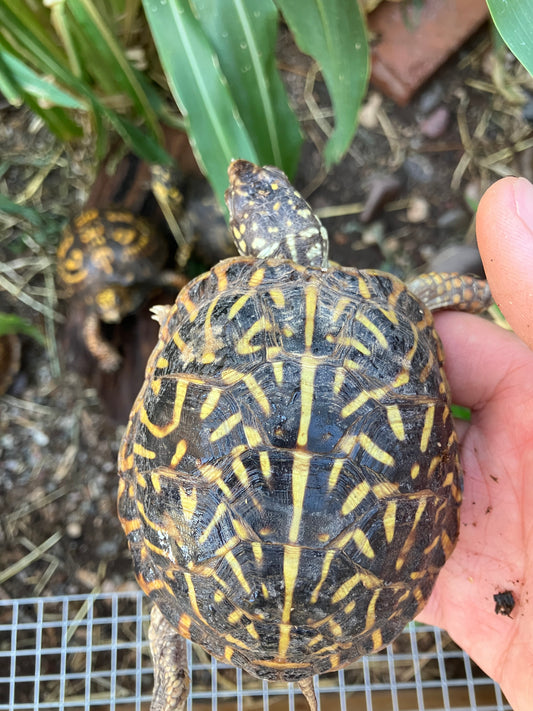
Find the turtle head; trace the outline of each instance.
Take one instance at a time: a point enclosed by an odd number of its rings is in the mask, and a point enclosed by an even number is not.
[[[303,266],[327,267],[328,243],[327,232],[308,204],[290,183],[287,177],[280,169],[270,166],[261,167],[244,160],[233,160],[228,169],[230,186],[224,195],[230,216],[230,225],[235,245],[241,255],[254,257],[288,259]]]
[[[134,311],[142,301],[141,292],[137,292],[133,289],[119,284],[114,284],[100,289],[95,293],[93,298],[95,309],[99,318],[106,323],[118,323],[128,314]]]

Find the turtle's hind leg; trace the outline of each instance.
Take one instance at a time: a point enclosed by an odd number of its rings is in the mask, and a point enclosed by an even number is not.
[[[316,695],[314,690],[313,677],[308,677],[298,682],[299,687],[306,699],[308,703],[310,711],[317,711],[318,707],[317,702]]]
[[[154,667],[154,688],[150,711],[183,711],[186,706],[190,683],[187,667],[185,641],[166,619],[155,604],[151,612],[151,621],[148,635]]]

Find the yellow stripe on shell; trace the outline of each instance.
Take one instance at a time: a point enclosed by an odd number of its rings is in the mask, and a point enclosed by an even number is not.
[[[228,563],[239,583],[248,595],[252,592],[249,584],[244,574],[240,565],[232,551],[228,551],[224,556],[225,559]]]
[[[266,481],[271,478],[271,468],[269,455],[267,451],[263,450],[259,452],[259,460],[262,474]]]
[[[171,459],[171,467],[177,467],[187,450],[187,444],[186,440],[182,439],[177,443],[175,451]]]
[[[246,488],[248,487],[250,483],[247,470],[240,458],[233,459],[232,466],[233,472],[234,472],[242,486]]]
[[[268,292],[275,306],[279,308],[285,308],[285,297],[282,290],[277,288],[272,288]]]
[[[426,453],[429,441],[429,440],[433,427],[435,411],[435,405],[432,404],[428,406],[425,416],[421,439],[420,448],[421,452]]]
[[[375,590],[369,603],[367,609],[365,628],[365,631],[369,631],[374,626],[376,622],[376,618],[375,609],[377,600],[379,596],[379,589]]]
[[[249,288],[255,288],[261,284],[264,278],[265,273],[265,269],[262,267],[255,270],[250,278],[249,283]]]
[[[385,512],[383,516],[383,523],[385,534],[386,539],[389,544],[393,541],[396,522],[397,502],[394,500],[388,502]]]
[[[148,449],[136,442],[135,442],[133,446],[133,452],[137,455],[147,459],[155,459],[156,455],[154,451]]]
[[[320,579],[312,592],[310,599],[310,603],[314,604],[317,602],[320,590],[328,575],[331,563],[335,554],[335,550],[328,550],[325,555],[322,566],[321,575]]]
[[[416,529],[423,513],[428,503],[428,499],[424,497],[419,499],[417,508],[410,531],[398,556],[395,565],[396,571],[400,571],[404,564],[407,556],[412,547],[416,534]]]
[[[332,597],[332,603],[336,603],[346,598],[347,596],[357,584],[362,583],[365,588],[369,589],[373,589],[381,587],[383,583],[375,576],[368,572],[362,572],[362,571],[355,574],[341,585],[335,592]]]
[[[249,448],[256,449],[260,445],[262,441],[262,437],[259,431],[255,428],[250,426],[244,425],[244,431],[247,443]]]
[[[362,529],[356,529],[353,534],[353,539],[355,544],[360,552],[366,557],[370,559],[375,559],[375,553],[372,547],[368,538]]]
[[[332,322],[336,323],[345,310],[353,301],[349,298],[345,297],[340,297],[337,301],[334,308],[332,316]]]
[[[338,345],[353,348],[362,354],[366,356],[371,356],[371,350],[364,345],[360,340],[350,337],[342,335],[335,337],[329,333],[326,337],[326,341],[334,343]]]
[[[253,295],[250,293],[246,293],[239,297],[234,303],[230,309],[228,313],[228,319],[233,319],[244,306],[251,297]]]
[[[272,324],[263,316],[254,322],[246,332],[237,342],[235,348],[236,352],[240,355],[249,355],[256,352],[264,347],[264,344],[252,345],[251,341],[255,336],[263,331],[267,332],[272,329]]]
[[[200,419],[205,420],[214,410],[218,404],[220,397],[222,393],[221,389],[216,387],[212,387],[205,399],[200,410]]]
[[[240,412],[237,412],[229,417],[220,424],[211,434],[209,438],[211,442],[214,442],[229,434],[241,421],[242,417]]]
[[[291,480],[292,486],[293,511],[289,533],[289,542],[294,543],[298,540],[299,532],[303,510],[305,493],[307,486],[310,471],[311,457],[309,453],[296,450],[293,454],[293,463]]]
[[[345,516],[352,512],[356,508],[357,508],[366,497],[371,489],[367,481],[363,481],[356,486],[355,486],[349,494],[344,503],[341,510],[342,515]]]
[[[303,354],[301,360],[300,390],[301,396],[301,408],[299,429],[297,437],[297,445],[304,448],[307,444],[309,427],[312,413],[314,390],[314,380],[318,362],[313,356]]]
[[[180,423],[182,407],[186,396],[188,385],[188,380],[181,379],[177,381],[174,399],[172,418],[167,424],[162,426],[152,423],[144,406],[141,408],[140,417],[141,423],[145,425],[151,434],[158,438],[164,438],[178,427]]]
[[[314,332],[315,321],[317,301],[318,296],[316,287],[313,285],[309,285],[305,291],[305,315],[304,338],[305,346],[306,350],[310,350],[312,345]]]
[[[199,537],[198,541],[201,546],[205,543],[212,531],[227,511],[227,504],[223,501],[218,504],[218,505],[215,511],[208,524]]]
[[[193,488],[190,494],[187,493],[184,487],[180,486],[179,488],[179,492],[183,515],[184,519],[188,522],[191,522],[197,507],[197,489]]]
[[[390,405],[386,407],[387,417],[390,426],[397,440],[404,441],[405,437],[405,431],[404,427],[401,413],[398,405]]]
[[[355,317],[357,321],[367,329],[376,339],[381,346],[385,349],[388,347],[388,342],[385,336],[378,327],[363,314],[358,312]]]
[[[329,474],[328,483],[328,493],[332,491],[335,487],[337,483],[339,475],[343,467],[346,460],[344,459],[336,459],[333,464]]]

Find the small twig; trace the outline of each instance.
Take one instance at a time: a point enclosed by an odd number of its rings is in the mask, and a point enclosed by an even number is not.
[[[101,561],[98,567],[97,576],[99,581],[91,591],[90,596],[86,599],[68,627],[66,638],[66,643],[68,644],[77,630],[82,620],[86,617],[89,606],[92,602],[93,596],[101,593],[102,583],[105,578],[107,564],[105,561]]]
[[[23,190],[12,200],[17,204],[25,204],[32,198],[42,185],[44,181],[51,171],[57,167],[59,158],[62,154],[64,150],[63,144],[53,153],[49,162],[41,168]]]
[[[45,552],[53,546],[61,539],[63,534],[58,531],[51,536],[45,541],[21,559],[12,565],[0,572],[0,585],[7,581],[7,580],[21,572],[28,566],[42,557]]]
[[[60,498],[68,493],[70,489],[65,486],[63,486],[38,499],[37,501],[30,503],[24,503],[16,510],[9,514],[7,514],[5,519],[8,526],[18,519],[32,512],[40,509],[59,498]]]
[[[24,400],[10,395],[4,394],[1,399],[1,402],[6,404],[12,407],[16,407],[31,411],[38,415],[45,416],[49,416],[57,412],[55,408],[28,400]]]
[[[0,286],[19,300],[36,311],[48,317],[57,321],[63,320],[61,314],[54,312],[47,304],[42,304],[28,295],[24,292],[20,290],[20,288],[14,285],[7,279],[0,274]]]
[[[316,79],[316,76],[320,70],[319,65],[314,62],[307,72],[304,90],[304,99],[308,108],[312,115],[314,120],[326,136],[329,138],[332,132],[332,129],[330,125],[324,118],[324,113],[317,103],[313,95],[313,91]]]
[[[403,162],[402,147],[397,133],[384,108],[382,107],[377,110],[376,116],[387,140],[390,146],[393,157],[392,162],[393,167],[399,165]]]

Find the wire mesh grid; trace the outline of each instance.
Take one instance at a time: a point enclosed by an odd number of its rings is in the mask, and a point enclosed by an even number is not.
[[[149,601],[139,592],[94,595],[89,597],[78,595],[0,601],[0,710],[49,709],[144,711],[149,708],[152,683],[152,667],[145,633],[149,620]],[[478,670],[466,654],[449,643],[445,634],[440,629],[411,623],[395,642],[380,654],[363,658],[348,669],[314,678],[320,711],[420,711],[438,709],[449,711],[510,711],[498,686]],[[201,650],[188,643],[187,653],[191,684],[187,711],[268,711],[302,711],[308,707],[299,691],[291,685],[262,682],[239,670],[211,659]]]

